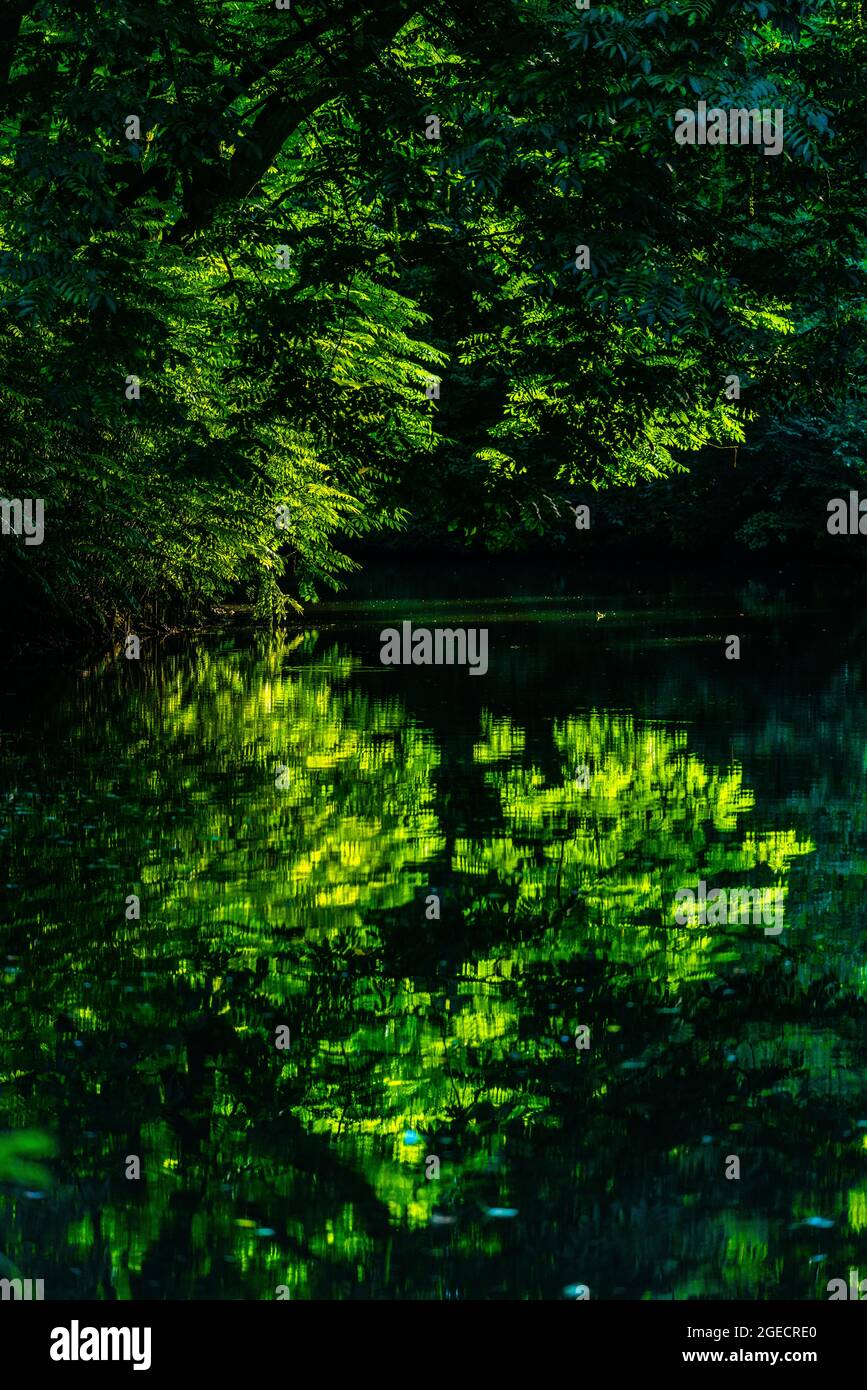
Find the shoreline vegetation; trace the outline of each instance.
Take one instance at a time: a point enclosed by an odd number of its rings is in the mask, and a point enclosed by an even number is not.
[[[348,555],[352,566],[340,588],[279,612],[262,612],[253,601],[221,602],[201,612],[118,617],[113,627],[98,628],[73,614],[56,623],[16,624],[14,607],[0,619],[0,636],[8,658],[22,665],[40,665],[52,655],[91,674],[108,662],[123,658],[128,634],[135,632],[142,644],[203,639],[225,627],[306,630],[347,605],[388,596],[398,609],[415,598],[439,602],[445,611],[461,595],[482,614],[490,601],[498,606],[512,590],[518,565],[522,581],[514,593],[555,592],[578,602],[625,592],[646,595],[682,594],[693,585],[707,596],[727,581],[729,597],[738,591],[757,595],[762,601],[814,605],[845,582],[850,595],[863,593],[867,580],[837,546],[802,559],[780,545],[757,552],[734,548],[727,554],[725,576],[708,565],[706,553],[660,546],[655,540],[601,544],[589,549],[567,542],[556,551],[540,543],[519,551],[488,552],[479,548],[469,552],[449,537],[425,543],[398,535],[368,544]]]

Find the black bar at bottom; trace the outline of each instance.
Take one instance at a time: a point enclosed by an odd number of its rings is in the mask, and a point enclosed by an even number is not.
[[[465,1376],[474,1366],[489,1385],[500,1374],[509,1383],[536,1364],[543,1375],[547,1366],[560,1379],[569,1369],[576,1375],[639,1371],[646,1375],[701,1374],[707,1368],[761,1367],[772,1372],[798,1365],[822,1376],[857,1367],[867,1332],[867,1297],[862,1312],[830,1302],[593,1302],[510,1302],[452,1302],[436,1307],[427,1302],[218,1302],[170,1303],[0,1302],[0,1328],[6,1348],[14,1347],[16,1368],[50,1375],[52,1380],[93,1379],[103,1373],[159,1381],[178,1372],[214,1373],[222,1384],[227,1376],[340,1374],[352,1369],[404,1379]]]

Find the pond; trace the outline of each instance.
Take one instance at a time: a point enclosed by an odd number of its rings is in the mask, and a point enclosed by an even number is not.
[[[275,635],[240,615],[199,637],[143,642],[138,662],[119,654],[78,671],[54,663],[5,673],[0,701],[2,787],[0,1001],[0,1273],[44,1279],[46,1299],[578,1299],[827,1299],[826,1282],[867,1263],[867,916],[862,887],[867,838],[867,708],[856,611],[771,578],[723,595],[684,581],[613,591],[510,564],[480,574],[377,571]],[[404,623],[488,631],[488,667],[382,665],[380,631]],[[678,921],[676,893],[699,886],[777,894],[780,923],[708,912]],[[740,636],[740,659],[726,657],[729,636]]]

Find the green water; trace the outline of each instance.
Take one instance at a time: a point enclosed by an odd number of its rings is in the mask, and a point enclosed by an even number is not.
[[[46,1298],[139,1299],[359,1299],[572,1298],[582,1283],[595,1298],[826,1298],[825,1282],[867,1262],[867,917],[861,885],[867,841],[867,719],[861,619],[835,605],[755,584],[727,600],[691,592],[588,594],[530,580],[468,603],[427,592],[327,605],[277,639],[239,620],[201,639],[143,643],[140,662],[114,658],[77,673],[55,664],[5,672],[0,707],[2,803],[0,966],[0,1273],[45,1279]],[[489,628],[489,671],[381,666],[379,630],[401,622]],[[777,936],[760,923],[678,926],[674,893],[703,879],[711,886],[779,889],[785,925]],[[724,637],[742,635],[741,661],[726,661]],[[130,1155],[141,1159],[141,1178],[126,1177]]]

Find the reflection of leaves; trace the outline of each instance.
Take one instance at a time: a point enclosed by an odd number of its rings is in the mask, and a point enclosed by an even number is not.
[[[172,1297],[201,1297],[211,1256],[204,1242],[188,1264],[168,1253],[190,1246],[184,1198],[213,1179],[207,1223],[265,1298],[282,1282],[299,1297],[356,1297],[360,1270],[375,1297],[429,1288],[398,1272],[424,1263],[430,1228],[447,1227],[456,1278],[474,1288],[479,1260],[499,1259],[502,1222],[482,1217],[515,1208],[539,1230],[572,1229],[576,1178],[587,1204],[628,1198],[640,1213],[647,1172],[677,1195],[712,1155],[697,1140],[741,1123],[782,1173],[787,1211],[824,1211],[831,1197],[802,1186],[796,1161],[780,1151],[778,1136],[793,1118],[802,1148],[823,1152],[840,1110],[832,1055],[856,1056],[838,1030],[862,1005],[837,977],[857,978],[858,960],[804,935],[795,958],[763,935],[711,927],[674,930],[666,913],[678,885],[780,880],[810,847],[808,803],[793,828],[766,829],[738,762],[716,767],[692,749],[690,730],[606,710],[584,711],[533,731],[501,715],[483,715],[479,737],[442,782],[439,740],[392,696],[384,701],[354,683],[350,658],[317,647],[315,667],[286,661],[287,644],[266,636],[256,648],[214,647],[157,664],[138,690],[94,680],[61,714],[76,749],[74,779],[59,750],[4,843],[17,882],[36,861],[57,883],[76,880],[78,804],[83,782],[103,848],[68,932],[41,931],[32,896],[20,895],[16,928],[31,941],[30,967],[0,999],[0,1029],[20,1097],[0,1120],[96,1131],[96,1143],[70,1149],[57,1173],[58,1208],[71,1214],[50,1230],[51,1247],[99,1293],[99,1254],[85,1204],[114,1158],[100,1095],[77,1087],[76,1036],[123,1133],[141,1132],[159,1166],[146,1204],[119,1197],[101,1207],[99,1237],[111,1247],[118,1297],[140,1296],[122,1253],[141,1246],[170,1262]],[[766,1290],[769,1237],[730,1217],[722,1196],[703,1211],[711,1251],[694,1285],[739,1291],[740,1269]],[[159,924],[121,921],[107,939],[99,925],[117,911],[117,874],[108,861],[123,839],[162,908]],[[652,1211],[601,1236],[611,1266],[640,1265],[655,1238]],[[51,1084],[26,1111],[28,1077],[42,1071],[42,981],[49,981],[60,1062]],[[835,1176],[854,1230],[865,1226],[857,1151],[849,1145]],[[559,1287],[558,1241],[525,1250],[532,1290]],[[444,924],[424,920],[424,895],[444,887],[454,911]],[[247,1296],[229,1262],[213,1278],[226,1296]],[[280,1021],[292,1023],[292,1049],[279,1055],[266,1045]],[[133,749],[119,798],[114,748]],[[719,1275],[718,1232],[740,1259]],[[811,1094],[796,1113],[809,1037]],[[275,789],[271,769],[278,758],[292,771],[286,791]],[[25,1231],[16,1227],[9,1256],[27,1265]],[[20,1134],[0,1136],[0,1179],[9,1177],[7,1153]],[[574,1048],[577,1024],[591,1025],[591,1050]],[[485,807],[451,806],[485,785]],[[425,1157],[440,1156],[442,1178],[428,1181]],[[243,784],[243,819],[232,807]]]
[[[50,1159],[56,1150],[51,1137],[39,1131],[23,1131],[0,1135],[0,1182],[15,1182],[35,1187],[47,1187],[51,1181],[49,1173],[40,1160]]]
[[[794,830],[746,831],[735,841],[739,819],[753,811],[756,795],[743,784],[741,766],[707,767],[689,748],[687,730],[642,722],[629,714],[595,710],[553,723],[553,739],[562,760],[559,778],[524,760],[525,732],[505,717],[495,723],[483,714],[484,741],[474,747],[474,761],[485,765],[484,782],[499,798],[505,828],[480,839],[456,838],[452,867],[465,878],[496,879],[516,894],[516,902],[538,918],[579,897],[590,915],[583,937],[590,931],[609,956],[646,962],[654,948],[668,951],[670,976],[706,972],[709,952],[730,947],[712,932],[699,937],[693,925],[676,939],[670,929],[673,895],[679,886],[727,874],[740,887],[754,886],[771,903],[770,893],[787,893],[783,880],[793,859],[813,852],[812,840],[799,840]],[[776,876],[774,885],[745,883],[744,875],[760,867]],[[572,768],[593,769],[587,787],[576,785]]]

